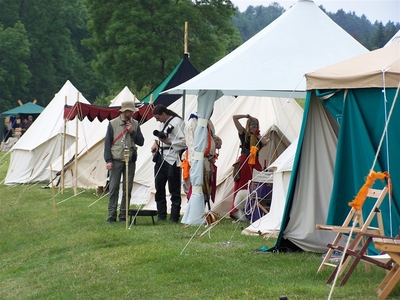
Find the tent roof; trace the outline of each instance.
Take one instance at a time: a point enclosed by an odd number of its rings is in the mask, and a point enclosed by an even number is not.
[[[385,47],[390,45],[394,43],[400,43],[400,29],[387,43],[385,46]]]
[[[298,136],[283,153],[270,165],[269,164],[268,169],[272,169],[275,173],[280,172],[291,171],[293,166],[294,158],[297,147],[298,141]]]
[[[153,95],[152,102],[156,104],[162,104],[168,106],[175,101],[180,98],[180,95],[171,95],[165,94],[159,95],[164,91],[175,87],[199,74],[199,72],[192,64],[189,59],[188,54],[184,54],[184,57],[170,74],[152,91],[143,99],[140,101],[144,103],[149,103],[151,95]]]
[[[64,121],[63,117],[64,105],[67,104],[72,105],[76,102],[78,98],[81,103],[89,103],[72,84],[68,79],[63,86],[50,102],[24,135],[21,137],[11,150],[19,149],[24,150],[32,150],[59,134],[61,129],[63,128]],[[70,122],[66,129],[66,134],[68,135],[75,136],[76,130],[75,122]],[[88,121],[79,126],[79,130],[82,132],[82,127],[86,125],[89,126],[90,122]]]
[[[21,106],[16,107],[12,109],[2,113],[1,114],[2,117],[15,115],[22,114],[40,114],[44,109],[45,108],[41,106],[33,103],[31,102],[27,102],[29,103],[26,103]]]
[[[361,88],[384,87],[398,87],[400,80],[400,43],[394,43],[380,49],[351,58],[306,74],[308,90],[315,89],[332,89]]]
[[[333,63],[367,52],[369,51],[333,21],[311,0],[300,0],[273,22],[238,48],[198,75],[173,89],[166,92],[182,94],[185,89],[188,94],[196,94],[201,90],[220,90],[227,95],[250,95],[281,97],[304,97],[306,89],[304,74]]]

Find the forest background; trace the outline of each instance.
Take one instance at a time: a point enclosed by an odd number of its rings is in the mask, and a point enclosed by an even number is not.
[[[103,0],[0,0],[0,112],[13,108],[20,99],[24,104],[37,99],[37,104],[45,107],[68,79],[93,104],[105,106],[127,85],[140,101],[157,86],[174,68],[182,58],[184,53],[184,22],[189,23],[188,50],[192,64],[201,72],[245,42],[285,12],[285,9],[275,2],[268,6],[250,6],[242,13],[230,1],[214,0],[121,0],[117,1]],[[341,9],[336,12],[329,12],[319,6],[328,16],[369,50],[373,50],[382,47],[400,28],[400,22],[389,21],[386,25],[381,22],[368,20],[365,15],[357,16],[354,11],[346,13]]]

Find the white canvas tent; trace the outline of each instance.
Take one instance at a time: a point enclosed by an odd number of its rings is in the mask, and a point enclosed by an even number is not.
[[[170,93],[176,93],[199,94],[197,111],[200,119],[207,120],[211,114],[214,102],[224,95],[248,95],[286,97],[304,97],[306,89],[304,74],[327,65],[368,52],[366,48],[359,43],[335,23],[320,9],[310,0],[300,0],[273,22],[253,37],[216,63],[198,75],[184,83],[165,92]],[[201,187],[203,175],[201,161],[194,161],[190,173],[192,186],[199,192],[193,193],[191,201],[202,201]],[[195,152],[204,153],[207,128],[197,127],[195,134]]]
[[[168,91],[170,93],[179,93],[198,94],[200,90],[220,90],[226,95],[250,95],[282,97],[305,97],[306,86],[304,74],[333,63],[367,52],[369,51],[334,22],[311,0],[300,0],[278,18],[246,42],[203,72],[182,84]]]
[[[44,181],[50,180],[53,176],[48,169],[49,165],[56,158],[60,156],[62,152],[62,148],[64,127],[64,120],[63,116],[65,104],[74,105],[76,101],[89,104],[89,103],[69,81],[67,81],[27,131],[10,150],[11,154],[10,165],[5,180],[5,184],[20,184]],[[83,132],[88,129],[91,125],[89,121],[85,120],[82,122],[67,122],[65,125],[65,144],[68,146],[75,142],[76,126],[78,126],[78,132],[79,142],[83,144],[87,142],[83,138]]]
[[[105,162],[103,157],[104,149],[104,139],[109,121],[107,119],[100,122],[97,118],[92,121],[92,126],[82,134],[85,136],[86,143],[78,143],[77,176],[73,176],[75,172],[74,165],[75,162],[69,165],[64,172],[64,187],[74,187],[74,180],[77,180],[76,185],[77,187],[94,189],[100,186],[104,187],[106,185],[107,177],[107,171]],[[120,106],[122,102],[127,101],[139,102],[127,86],[111,101],[110,106]],[[75,144],[72,144],[65,152],[65,163],[75,156]],[[55,172],[60,172],[62,168],[62,156],[58,156],[53,162],[52,167]]]
[[[272,164],[268,166],[268,169],[274,173],[273,180],[273,189],[271,206],[269,213],[253,223],[243,230],[242,233],[248,235],[264,235],[270,233],[279,233],[281,222],[286,201],[286,197],[291,175],[292,168],[297,146],[297,138]]]
[[[232,164],[236,161],[239,151],[239,140],[236,129],[233,124],[232,117],[235,114],[240,114],[245,111],[254,116],[259,118],[260,126],[263,133],[267,132],[269,128],[276,126],[279,128],[290,142],[296,139],[300,130],[303,110],[294,99],[288,100],[280,98],[252,97],[240,96],[233,100],[235,98],[225,96],[215,103],[214,111],[212,117],[216,133],[222,139],[223,143],[216,164],[218,168],[217,180],[216,201],[212,206],[213,210],[221,215],[225,215],[229,213],[232,204],[233,192]],[[139,154],[140,160],[137,165],[137,169],[135,177],[135,185],[134,189],[137,189],[133,196],[133,202],[138,203],[147,198],[146,209],[156,209],[154,201],[154,165],[151,161],[150,147],[154,140],[148,138],[157,127],[156,122],[153,118],[141,127],[146,137],[145,145],[141,149]],[[187,100],[188,106],[186,112],[187,116],[196,111],[196,97],[189,95]],[[260,152],[260,160],[268,159],[271,153]],[[184,212],[186,204],[186,196],[182,193],[182,212]],[[172,104],[169,108],[176,111]],[[180,107],[178,102],[176,109]],[[260,112],[265,112],[261,115],[260,116]]]
[[[156,210],[156,206],[154,200],[154,195],[155,191],[154,184],[154,164],[152,161],[152,155],[150,151],[151,146],[156,138],[153,135],[153,131],[159,127],[158,122],[153,118],[141,126],[141,129],[145,138],[145,142],[143,146],[138,149],[138,160],[136,166],[136,170],[131,203],[136,204],[146,204],[146,209]],[[214,112],[211,119],[214,123],[220,116],[225,114],[227,110],[235,100],[233,97],[227,96],[222,98],[220,102],[214,107]],[[196,113],[197,96],[193,95],[188,95],[185,100],[185,115],[187,120],[191,113]],[[169,106],[168,108],[176,112],[181,115],[183,99],[180,98]],[[182,190],[182,205],[181,214],[185,211],[186,204],[184,192]],[[170,203],[168,202],[168,208],[170,207]]]
[[[232,204],[233,196],[233,188],[232,165],[237,159],[240,153],[240,144],[237,131],[233,123],[232,116],[236,114],[241,114],[245,112],[259,119],[261,133],[264,134],[271,128],[278,127],[290,143],[294,141],[299,135],[303,113],[302,109],[294,99],[288,100],[281,98],[260,97],[252,96],[239,96],[220,119],[215,123],[216,133],[222,138],[223,143],[217,163],[218,171],[217,180],[216,203],[212,209],[222,215],[229,213]],[[265,160],[267,167],[274,159],[274,155],[278,156],[282,153],[275,154],[276,147],[272,148],[265,147],[261,150],[259,160],[263,166]],[[282,141],[274,141],[275,145]]]

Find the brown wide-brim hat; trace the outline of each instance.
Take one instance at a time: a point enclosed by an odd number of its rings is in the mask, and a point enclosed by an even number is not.
[[[128,110],[134,112],[139,110],[135,107],[135,102],[133,101],[126,101],[121,103],[121,110],[120,108],[119,112],[124,112]]]

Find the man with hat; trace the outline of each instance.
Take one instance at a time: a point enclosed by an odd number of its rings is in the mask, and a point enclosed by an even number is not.
[[[120,115],[109,122],[105,138],[104,158],[106,163],[106,167],[109,172],[109,194],[108,215],[107,222],[110,223],[116,222],[117,218],[117,210],[121,175],[123,175],[123,190],[120,208],[119,220],[126,223],[126,182],[128,181],[128,200],[130,201],[136,165],[137,153],[137,146],[143,146],[144,140],[138,121],[132,119],[132,115],[137,110],[134,101],[126,101],[121,104]],[[126,181],[126,166],[124,154],[125,151],[129,151],[128,177]]]

